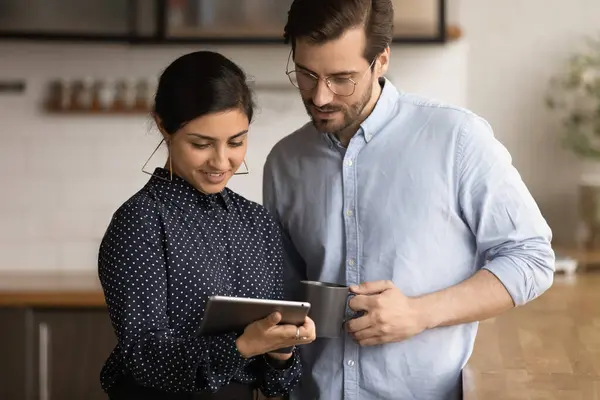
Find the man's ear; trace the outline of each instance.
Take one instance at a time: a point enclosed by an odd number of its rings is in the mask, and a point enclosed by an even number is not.
[[[379,56],[377,61],[376,62],[376,74],[379,78],[383,76],[387,73],[389,65],[391,52],[389,45]]]

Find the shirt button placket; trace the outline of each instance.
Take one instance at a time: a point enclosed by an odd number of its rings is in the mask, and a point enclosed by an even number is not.
[[[364,144],[364,140],[359,139],[361,135],[356,135],[350,143],[346,152],[344,163],[345,167],[342,168],[344,197],[344,222],[346,242],[346,281],[348,285],[359,284],[359,266],[357,261],[359,258],[358,248],[359,249],[357,225],[358,224],[356,210],[357,177],[355,165],[356,156]],[[344,399],[353,400],[357,400],[359,395],[358,388],[358,346],[353,339],[346,335],[344,343]],[[347,308],[347,314],[352,315],[351,310]]]

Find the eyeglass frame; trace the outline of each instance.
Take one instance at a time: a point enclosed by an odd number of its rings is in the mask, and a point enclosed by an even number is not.
[[[315,79],[315,84],[313,88],[309,89],[301,89],[293,83],[290,74],[298,72],[296,69],[289,71],[289,64],[292,56],[293,48],[289,53],[286,68],[286,74],[291,84],[298,89],[305,92],[308,92],[313,90],[317,87],[320,80],[324,80],[328,89],[337,96],[345,97],[349,97],[353,95],[356,90],[356,86],[364,79],[367,74],[372,68],[374,64],[378,57],[376,57],[372,60],[369,66],[364,72],[362,76],[356,81],[351,78],[337,78],[340,79],[345,79],[353,84],[353,89],[350,94],[344,95],[338,94],[332,90],[331,85],[331,76],[319,77],[312,73],[307,71],[300,71]]]

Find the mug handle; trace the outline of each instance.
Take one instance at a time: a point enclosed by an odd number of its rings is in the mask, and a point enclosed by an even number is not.
[[[346,304],[345,317],[342,323],[343,324],[353,319],[358,318],[364,315],[364,311],[360,311],[356,312],[350,309],[349,305],[349,301],[357,294],[353,293],[348,293],[347,299],[346,300]]]

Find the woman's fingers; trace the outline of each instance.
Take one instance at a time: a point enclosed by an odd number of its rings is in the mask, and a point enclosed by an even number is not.
[[[274,326],[273,331],[279,339],[294,344],[303,342],[307,340],[311,335],[311,331],[304,326],[298,327],[294,325],[279,325],[275,327]]]
[[[316,339],[316,332],[315,325],[312,319],[306,317],[303,325],[298,327],[294,325],[278,325],[272,328],[273,331],[281,341],[285,341],[285,343],[293,345],[310,343]]]
[[[304,324],[301,328],[301,335],[304,339],[305,340],[313,341],[316,337],[316,328],[313,320],[308,317],[306,317]]]
[[[316,331],[314,322],[307,316],[304,323],[299,329],[299,334],[300,342],[306,343],[314,341],[316,337]]]

